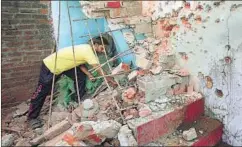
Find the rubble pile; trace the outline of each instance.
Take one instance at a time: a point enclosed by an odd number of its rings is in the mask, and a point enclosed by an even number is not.
[[[135,83],[131,86],[122,86],[110,91],[108,89],[99,93],[95,97],[86,99],[72,111],[67,110],[64,112],[57,111],[54,106],[51,119],[51,127],[48,131],[46,126],[48,119],[48,115],[46,109],[42,110],[43,112],[41,116],[44,120],[45,124],[42,128],[32,131],[25,125],[27,111],[28,109],[27,104],[20,104],[17,108],[12,117],[10,122],[5,122],[9,128],[18,128],[17,133],[11,132],[12,134],[2,138],[3,142],[8,145],[24,145],[29,142],[31,145],[68,146],[110,145],[133,146],[138,145],[134,136],[135,132],[127,121],[134,121],[139,118],[145,118],[155,113],[161,113],[167,110],[174,109],[183,105],[188,101],[192,101],[196,97],[201,97],[201,94],[191,91],[188,95],[187,90],[190,85],[189,74],[180,67],[175,52],[170,48],[164,48],[167,44],[166,40],[158,39],[147,37],[151,31],[151,17],[135,16],[134,17],[110,19],[109,22],[110,28],[120,28],[120,26],[128,26],[132,28],[135,24],[134,32],[123,32],[124,37],[128,44],[130,49],[134,50],[135,62],[136,68],[124,63],[121,63],[113,69],[112,74],[116,74],[125,71],[130,71],[129,75],[123,74],[129,81]],[[80,1],[82,7],[88,17],[99,17],[93,13],[97,10],[106,10],[105,1],[95,2]],[[183,135],[188,141],[196,138],[193,132],[189,131]],[[144,38],[135,35],[144,33]],[[13,136],[19,138],[12,141]],[[119,106],[120,110],[116,107],[115,102]],[[113,9],[107,9],[113,13]],[[131,71],[132,67],[136,70]],[[47,102],[46,107],[50,106]],[[121,4],[126,6],[126,3]],[[119,111],[121,111],[121,117]],[[5,140],[11,140],[8,142]]]

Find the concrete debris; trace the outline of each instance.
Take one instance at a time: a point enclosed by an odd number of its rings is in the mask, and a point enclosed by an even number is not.
[[[114,139],[109,143],[113,146],[117,146],[115,147],[120,146],[120,144],[119,140],[115,138],[116,139]]]
[[[128,76],[128,80],[130,81],[134,80],[137,76],[138,75],[138,71],[136,70],[132,71]]]
[[[139,116],[141,117],[145,117],[151,114],[152,114],[152,112],[150,108],[148,108],[150,107],[146,105],[144,106],[143,107],[139,109]]]
[[[120,63],[117,67],[114,67],[116,68],[112,70],[112,74],[117,74],[121,72],[125,72],[124,71],[126,72],[130,70],[130,66],[129,65],[124,63]]]
[[[93,127],[96,133],[97,134],[103,136],[107,138],[113,138],[118,134],[120,127],[121,129],[121,124],[113,120],[109,120],[107,121],[98,121]]]
[[[87,110],[93,109],[94,107],[94,103],[91,99],[87,99],[85,100],[84,100],[82,104],[84,109]]]
[[[156,99],[155,102],[160,104],[169,102],[170,100],[171,102],[171,99],[167,97],[163,96],[163,97]]]
[[[134,102],[138,99],[135,99],[135,94],[136,96],[137,90],[133,87],[131,87],[129,88],[123,92],[122,96],[122,100],[123,100],[125,104],[130,105],[134,104]]]
[[[123,35],[125,39],[129,46],[134,46],[135,41],[134,43],[135,40],[135,37],[133,33],[131,32],[123,32]]]
[[[145,92],[145,101],[148,102],[152,101],[156,99],[165,95],[168,89],[169,88],[176,83],[176,79],[172,78],[171,78],[167,75],[170,75],[165,73],[164,74],[148,76],[139,77],[137,78],[137,82],[139,89]]]
[[[199,130],[199,133],[201,134],[205,133],[201,130]]]
[[[69,114],[70,116],[71,114],[67,112],[52,112],[51,117],[51,125],[53,125],[57,124],[63,120],[67,118],[68,118]]]
[[[29,141],[23,138],[19,138],[21,139],[18,139],[18,141],[15,146],[26,146],[24,147],[28,146],[32,146],[27,142]]]
[[[99,105],[98,105],[97,101],[92,100],[88,99],[87,100],[86,102],[75,109],[74,109],[72,113],[72,117],[74,116],[75,119],[73,120],[77,119],[76,120],[80,118],[81,118],[82,121],[90,120],[94,120],[96,119],[95,115],[97,114],[99,109]],[[84,104],[86,104],[85,107],[87,109],[84,109]],[[73,114],[74,113],[76,114]]]
[[[51,140],[52,139],[58,135],[65,131],[71,127],[71,125],[68,120],[63,120],[63,121],[55,125],[45,132],[40,136],[39,136],[36,138],[30,141],[30,144],[33,145],[37,145],[43,143],[45,141]]]
[[[155,102],[151,102],[150,101],[149,106],[151,109],[151,110],[155,112],[164,110],[166,108],[167,104],[165,103],[160,104]]]
[[[124,125],[124,127],[123,125],[119,131],[118,136],[118,137],[120,144],[120,146],[136,146],[138,145],[133,135],[132,136],[132,132],[128,127],[128,125]]]
[[[1,146],[12,146],[14,142],[15,138],[13,134],[9,134],[2,136],[1,141]]]
[[[139,115],[137,110],[133,108],[132,109],[128,109],[123,112],[123,114],[126,120],[138,117]]]
[[[160,73],[162,71],[162,67],[160,66],[156,66],[158,67],[155,67],[151,69],[150,68],[151,73],[155,75]]]
[[[149,69],[151,67],[152,63],[151,61],[141,56],[137,55],[136,56],[136,65],[141,68],[144,69]]]
[[[66,141],[69,145],[79,144],[83,142],[80,141],[85,141],[87,143],[91,145],[100,145],[105,139],[105,137],[99,136],[96,133],[93,127],[93,125],[96,123],[92,121],[86,121],[88,122],[77,123],[73,124],[72,128],[68,129],[62,138],[62,140]]]
[[[20,104],[17,106],[17,109],[13,115],[13,118],[18,117],[24,115],[28,112],[29,106],[25,103],[27,102],[24,102]]]
[[[183,138],[187,141],[191,141],[197,138],[197,134],[195,128],[190,128],[189,130],[183,131],[183,135],[182,133]]]

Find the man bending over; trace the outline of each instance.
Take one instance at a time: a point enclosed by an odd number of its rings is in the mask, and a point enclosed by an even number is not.
[[[81,99],[85,93],[85,89],[86,75],[91,80],[93,80],[93,77],[91,73],[89,73],[84,64],[88,63],[90,65],[94,68],[98,66],[98,60],[94,53],[94,49],[98,53],[104,53],[104,48],[102,45],[100,37],[93,39],[94,47],[89,44],[82,44],[74,46],[76,66],[74,62],[73,51],[72,46],[64,48],[58,51],[57,55],[56,66],[55,70],[55,62],[56,52],[50,55],[44,59],[41,67],[38,85],[36,89],[31,98],[31,102],[27,119],[32,128],[33,129],[41,127],[43,125],[41,121],[38,117],[47,96],[51,92],[52,86],[53,75],[56,74],[56,80],[63,74],[69,77],[73,80],[76,86],[75,73],[75,65],[77,68],[77,72],[79,91],[75,90],[79,93]],[[112,78],[106,77],[107,81],[114,86],[117,84]],[[100,68],[96,71],[101,75],[105,75],[105,72],[102,73],[102,68]],[[103,38],[104,44],[108,45],[107,39]],[[78,101],[78,99],[75,100]]]

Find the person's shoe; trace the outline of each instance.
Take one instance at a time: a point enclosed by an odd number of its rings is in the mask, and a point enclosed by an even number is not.
[[[29,119],[28,121],[29,125],[32,129],[33,130],[39,128],[40,128],[44,125],[40,119],[36,118],[37,119]]]

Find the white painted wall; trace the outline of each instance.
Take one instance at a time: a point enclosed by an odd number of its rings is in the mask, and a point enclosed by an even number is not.
[[[188,21],[192,24],[192,30],[188,30],[184,28],[179,19],[177,21],[181,28],[176,32],[176,36],[172,37],[172,47],[178,52],[186,52],[188,55],[188,62],[184,65],[189,69],[191,74],[197,76],[200,71],[206,76],[210,76],[213,80],[214,85],[212,89],[207,89],[205,86],[204,80],[200,79],[201,90],[205,96],[206,107],[210,109],[214,113],[215,117],[222,121],[224,125],[224,131],[223,140],[231,145],[238,146],[242,146],[242,66],[242,7],[237,8],[235,11],[230,11],[231,5],[236,4],[242,4],[242,1],[228,1],[221,3],[221,5],[217,7],[213,6],[214,1],[203,1],[199,2],[191,1],[191,10],[182,9],[178,18],[184,15],[187,15],[192,12],[195,14],[200,14],[203,20],[208,16],[211,17],[205,22],[198,24],[192,18]],[[183,5],[181,1],[176,2],[172,1],[171,2],[163,1],[143,1],[143,11],[145,15],[150,15],[155,20],[166,15],[164,14],[172,11],[172,9],[176,9]],[[206,4],[211,5],[212,9],[209,13],[204,10],[200,11],[194,11],[198,3],[202,4],[205,10]],[[231,56],[233,60],[231,65],[226,65],[224,61],[224,56]],[[215,88],[221,89],[224,95],[221,99],[215,95]],[[229,43],[231,47],[230,52],[224,47]],[[219,23],[214,23],[217,18],[221,19]],[[207,28],[203,28],[204,25]]]

